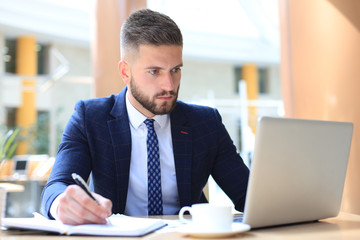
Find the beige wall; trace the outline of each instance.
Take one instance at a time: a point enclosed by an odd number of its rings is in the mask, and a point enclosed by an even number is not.
[[[80,46],[65,44],[59,44],[53,43],[52,47],[56,48],[65,58],[69,62],[70,68],[68,73],[66,74],[69,76],[91,76],[92,74],[91,61],[91,56],[89,50],[89,46]],[[59,63],[55,63],[56,67],[57,67]]]
[[[235,78],[234,65],[230,63],[212,62],[190,60],[184,59],[184,65],[182,69],[182,75],[179,98],[184,101],[189,100],[203,99],[213,94],[214,97],[219,98],[227,98],[236,97],[235,88]]]
[[[343,121],[349,121],[354,123],[354,131],[343,201],[342,210],[360,214],[360,111],[359,105],[360,101],[360,16],[360,1],[356,0],[280,0],[281,44],[282,55],[281,71],[283,94],[286,116],[291,117]]]
[[[95,8],[94,29],[92,39],[92,51],[93,59],[92,57],[94,82],[94,97],[101,97],[120,92],[125,85],[118,72],[117,66],[120,59],[120,33],[121,25],[125,20],[133,11],[147,7],[147,0],[109,0],[105,1],[101,0],[96,0]]]

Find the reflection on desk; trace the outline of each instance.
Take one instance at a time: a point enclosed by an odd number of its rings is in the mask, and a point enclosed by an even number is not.
[[[347,213],[340,213],[339,217],[322,220],[318,222],[299,224],[289,226],[277,227],[254,230],[240,234],[230,239],[239,239],[243,240],[250,239],[282,239],[286,240],[299,239],[313,240],[324,239],[338,240],[357,239],[360,235],[360,215],[356,215]],[[30,234],[25,232],[11,231],[2,231],[0,234],[0,239],[7,239],[16,240],[20,239],[33,240],[41,238],[50,240],[61,237],[57,235],[48,235],[44,233],[32,233]],[[154,240],[180,240],[191,239],[177,232],[168,232],[164,233],[156,232],[136,239],[147,240],[153,239]],[[66,240],[81,239],[88,239],[88,236],[66,236]],[[161,219],[177,219],[177,216],[162,216]],[[92,240],[105,239],[102,237],[91,237]],[[120,239],[117,237],[106,237],[107,240]],[[120,238],[123,240],[134,240],[134,238]]]

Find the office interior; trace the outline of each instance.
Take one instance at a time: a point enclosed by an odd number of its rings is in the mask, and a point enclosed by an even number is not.
[[[96,0],[57,1],[53,0],[13,0],[0,2],[0,46],[3,54],[0,63],[0,121],[1,139],[12,129],[22,129],[17,138],[17,149],[10,158],[2,159],[0,166],[0,181],[7,190],[6,215],[16,217],[31,216],[32,211],[40,211],[40,194],[52,167],[63,129],[77,100],[116,94],[125,86],[117,71],[117,64],[120,58],[119,33],[121,24],[132,11],[146,7],[168,14],[177,22],[184,35],[184,66],[179,98],[184,101],[217,107],[222,115],[224,123],[246,164],[251,168],[251,157],[256,134],[256,123],[259,116],[271,116],[354,122],[354,132],[343,199],[342,211],[360,215],[360,183],[359,136],[360,110],[355,106],[360,100],[357,91],[359,83],[360,37],[360,2],[356,0],[257,0],[197,1],[113,0],[106,1]],[[210,201],[228,201],[219,188],[210,180],[205,190]]]

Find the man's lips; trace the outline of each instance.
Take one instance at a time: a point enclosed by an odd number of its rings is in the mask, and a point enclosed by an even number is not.
[[[166,100],[164,101],[171,100],[174,96],[173,95],[169,95],[167,96],[158,96],[157,98],[161,100]]]

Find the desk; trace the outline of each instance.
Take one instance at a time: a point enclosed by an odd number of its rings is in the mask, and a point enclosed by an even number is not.
[[[339,240],[360,239],[360,215],[356,215],[345,213],[341,213],[338,217],[322,220],[318,222],[280,227],[269,228],[258,230],[254,230],[244,233],[232,238],[227,238],[223,240],[242,239],[240,240],[255,239],[274,239],[279,240],[283,239],[290,240],[316,240],[320,239],[333,240]],[[182,235],[179,233],[152,233],[140,238],[130,238],[108,237],[91,237],[91,240],[115,240],[113,239],[133,240],[137,239],[142,240],[181,240],[194,239]],[[54,235],[36,234],[26,235],[10,231],[1,231],[0,235],[0,239],[23,240],[53,240],[62,238],[64,236]],[[65,240],[88,240],[89,236],[67,236]],[[164,216],[168,219],[174,218],[174,216]]]

